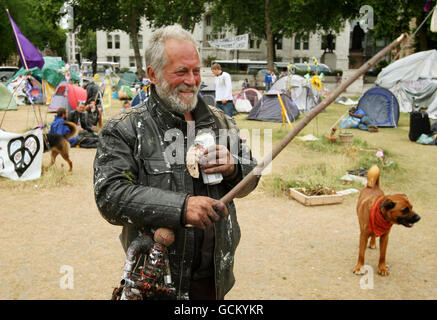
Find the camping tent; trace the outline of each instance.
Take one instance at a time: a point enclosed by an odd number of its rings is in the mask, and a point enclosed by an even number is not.
[[[45,98],[45,102],[48,106],[50,104],[52,100],[52,96],[53,96],[55,91],[55,87],[54,87],[47,82],[47,80],[43,79],[42,82],[42,87],[43,95]]]
[[[399,119],[399,105],[397,100],[393,93],[387,89],[382,87],[376,86],[366,91],[359,101],[357,107],[358,109],[362,109],[375,125],[379,127],[396,127]]]
[[[297,119],[300,113],[297,106],[291,99],[287,94],[278,92],[280,91],[271,90],[263,96],[256,104],[251,111],[247,119],[250,120],[255,120],[275,122],[283,122],[282,108],[281,101],[282,101],[287,113],[289,119],[292,123]],[[281,100],[279,99],[278,95],[280,96]]]
[[[122,76],[119,81],[117,87],[117,91],[121,91],[120,90],[122,86],[134,87],[135,85],[136,84],[141,85],[141,83],[139,79],[136,74],[130,71],[126,71]]]
[[[17,110],[17,104],[11,92],[1,83],[0,84],[0,110]]]
[[[290,75],[292,76],[283,77],[277,80],[272,86],[271,90],[274,90],[288,93],[289,96],[291,92],[291,97],[297,106],[300,112],[308,112],[320,103],[321,99],[320,92],[315,89],[311,82],[307,80],[303,77],[298,75]]]
[[[41,104],[45,103],[45,97],[44,97],[41,83],[31,75],[25,76],[26,75],[21,75],[10,81],[8,81],[8,89],[13,95],[17,104],[20,105],[24,105],[29,102],[28,99],[31,98],[33,103],[37,104]]]
[[[250,112],[252,109],[256,104],[262,97],[262,93],[258,90],[254,88],[246,88],[237,94],[233,96],[234,105],[237,112]]]
[[[61,58],[55,57],[44,57],[44,65],[42,70],[36,67],[29,69],[31,75],[39,81],[45,79],[51,86],[56,87],[63,81],[65,81],[65,76],[60,70],[65,67],[65,62]],[[8,84],[16,78],[21,75],[27,74],[27,71],[23,68],[22,68],[7,82]],[[70,72],[72,81],[79,81],[79,75],[74,72]]]
[[[392,63],[380,72],[375,83],[380,86],[390,90],[397,98],[401,112],[408,112],[412,111],[412,101],[414,97],[416,106],[428,107],[427,111],[430,118],[437,119],[437,51],[436,49],[416,53],[396,61]]]
[[[83,101],[85,103],[87,99],[87,94],[86,90],[78,86],[73,85],[63,81],[57,87],[53,96],[52,95],[52,100],[47,110],[50,111],[57,111],[60,107],[66,108],[67,112],[71,111],[77,107],[79,101]]]

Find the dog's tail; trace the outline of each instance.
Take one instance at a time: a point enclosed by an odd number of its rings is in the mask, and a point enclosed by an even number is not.
[[[76,124],[72,122],[68,121],[65,121],[64,124],[69,127],[70,131],[69,133],[64,136],[66,137],[64,138],[69,139],[77,135],[78,133],[78,129]]]
[[[380,174],[380,170],[378,166],[377,165],[373,165],[368,171],[367,176],[367,187],[372,188],[376,186],[379,186]]]

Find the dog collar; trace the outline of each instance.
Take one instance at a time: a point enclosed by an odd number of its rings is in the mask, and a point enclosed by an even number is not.
[[[377,199],[373,205],[370,212],[369,222],[369,226],[370,232],[374,233],[376,237],[378,237],[385,234],[389,231],[392,226],[392,223],[386,220],[386,219],[382,214],[381,209],[380,207],[384,197],[380,197],[382,198]]]

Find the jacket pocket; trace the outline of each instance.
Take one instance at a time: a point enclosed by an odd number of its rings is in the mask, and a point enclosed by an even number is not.
[[[159,188],[165,190],[172,190],[172,179],[173,171],[170,165],[166,162],[164,158],[148,158],[143,160],[144,165],[147,176],[147,186]]]

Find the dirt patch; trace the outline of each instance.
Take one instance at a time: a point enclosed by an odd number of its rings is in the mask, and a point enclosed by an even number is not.
[[[236,284],[226,299],[437,299],[436,237],[437,219],[435,212],[433,192],[427,191],[411,199],[422,219],[412,230],[394,225],[389,242],[387,260],[391,268],[391,274],[387,278],[376,275],[379,250],[367,250],[366,262],[375,272],[373,279],[373,289],[361,289],[360,282],[363,277],[352,274],[357,259],[359,229],[355,211],[357,195],[348,195],[342,204],[316,207],[306,207],[295,201],[282,197],[274,198],[259,188],[245,198],[235,200],[242,236],[237,252],[235,268]],[[111,225],[100,216],[94,201],[92,182],[92,166],[95,154],[94,149],[71,149],[71,157],[74,167],[73,173],[67,173],[68,165],[61,159],[57,159],[56,170],[63,171],[63,177],[57,183],[40,185],[38,180],[24,184],[0,178],[1,203],[0,208],[0,280],[5,286],[0,292],[0,299],[109,299],[113,288],[119,282],[124,261],[124,254],[118,239],[121,227]],[[4,128],[18,133],[26,127],[19,120],[26,119],[26,110],[20,107],[20,111],[7,113]],[[405,162],[404,167],[412,171],[413,183],[420,183],[421,179],[429,179],[429,173]],[[69,270],[73,271],[73,288],[66,287],[65,278]],[[423,147],[412,143],[411,152],[419,154]],[[49,164],[49,155],[44,153],[43,164]],[[52,120],[53,114],[47,117]]]

